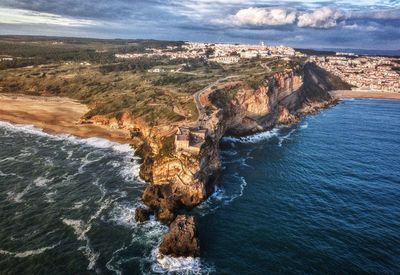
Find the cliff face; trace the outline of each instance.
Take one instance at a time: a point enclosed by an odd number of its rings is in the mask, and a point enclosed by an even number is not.
[[[203,201],[211,194],[214,187],[213,184],[220,168],[219,153],[219,141],[225,134],[244,135],[267,130],[279,124],[294,123],[301,114],[315,111],[332,103],[332,99],[327,91],[345,86],[343,82],[313,64],[306,65],[275,74],[265,80],[263,84],[256,90],[242,88],[237,91],[233,97],[223,104],[219,101],[218,107],[210,100],[209,105],[214,105],[211,114],[207,114],[206,120],[202,123],[201,127],[207,130],[207,137],[199,152],[195,153],[188,151],[174,149],[169,155],[159,156],[157,146],[151,145],[154,141],[148,140],[139,152],[144,158],[144,163],[142,167],[142,174],[144,178],[152,183],[146,189],[143,196],[143,201],[158,213],[159,218],[167,222],[172,220],[177,209],[190,209]]]
[[[269,77],[255,90],[248,88],[240,88],[230,97],[225,94],[217,95],[222,92],[218,89],[209,93],[204,101],[206,106],[198,107],[199,111],[207,108],[213,110],[199,116],[205,118],[195,126],[199,129],[186,129],[187,134],[182,134],[183,140],[178,147],[176,134],[177,126],[150,127],[140,120],[132,118],[127,114],[111,121],[103,121],[104,118],[93,118],[96,123],[103,123],[131,129],[133,142],[137,149],[137,153],[142,157],[141,176],[150,183],[145,190],[142,199],[156,215],[159,220],[170,224],[175,218],[177,212],[194,207],[205,200],[214,191],[214,183],[220,169],[219,150],[219,141],[225,134],[236,135],[244,135],[267,130],[279,124],[286,124],[295,122],[303,114],[313,112],[334,102],[327,91],[347,88],[345,83],[313,64],[306,65],[277,73]],[[202,139],[198,147],[189,147],[185,150],[184,142],[190,143],[200,128],[206,132],[206,137]],[[174,242],[169,244],[174,247]]]

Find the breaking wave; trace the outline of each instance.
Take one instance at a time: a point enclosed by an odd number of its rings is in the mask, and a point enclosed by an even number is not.
[[[21,132],[37,136],[44,137],[55,140],[67,140],[74,144],[78,144],[85,145],[97,148],[106,149],[111,149],[117,152],[124,153],[130,153],[133,151],[132,147],[128,144],[121,144],[114,142],[110,141],[106,139],[94,137],[88,138],[79,138],[72,135],[64,134],[50,134],[43,131],[43,130],[32,125],[20,124],[13,124],[8,122],[0,121],[0,127],[8,131],[15,133]]]
[[[271,130],[247,136],[241,137],[234,137],[228,136],[223,138],[222,141],[228,142],[239,143],[255,143],[266,140],[270,139],[279,135],[279,128],[275,128]]]

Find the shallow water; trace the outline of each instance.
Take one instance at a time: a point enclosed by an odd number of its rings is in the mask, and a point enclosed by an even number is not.
[[[377,100],[356,100],[344,102],[315,116],[309,116],[296,125],[277,129],[242,139],[226,138],[221,142],[223,166],[215,194],[193,212],[199,216],[203,255],[201,259],[164,259],[157,262],[157,245],[166,227],[153,220],[139,226],[132,218],[145,184],[137,177],[139,166],[133,150],[126,145],[119,145],[100,139],[79,139],[68,136],[52,136],[30,126],[16,126],[0,121],[0,273],[71,274],[110,273],[129,274],[173,272],[231,274],[300,273],[396,273],[400,271],[400,136],[400,102]]]

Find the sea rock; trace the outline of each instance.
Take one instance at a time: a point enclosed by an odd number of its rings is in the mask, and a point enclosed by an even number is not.
[[[279,124],[292,124],[297,122],[298,120],[295,115],[290,114],[290,113],[287,108],[283,106],[279,106],[279,110],[278,119]]]
[[[160,201],[160,205],[159,209],[157,213],[157,220],[158,220],[164,223],[169,223],[173,221],[175,217],[175,213],[174,212],[176,208],[176,202],[172,199],[161,199]]]
[[[142,197],[143,201],[149,206],[156,211],[156,216],[158,220],[164,223],[170,223],[174,220],[175,216],[175,212],[181,205],[180,198],[168,183],[163,185],[149,185],[145,190]]]
[[[149,220],[150,212],[150,210],[142,207],[137,207],[135,211],[135,221],[141,223],[146,221]]]
[[[175,220],[171,223],[169,232],[164,236],[159,249],[160,253],[164,255],[168,255],[176,257],[196,257],[200,256],[200,245],[199,240],[197,234],[197,223],[196,219],[192,216],[184,215],[178,215]]]

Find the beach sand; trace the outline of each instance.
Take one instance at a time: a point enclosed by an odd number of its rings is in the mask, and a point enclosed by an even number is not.
[[[128,131],[119,129],[112,129],[105,126],[86,124],[79,124],[79,120],[83,115],[89,111],[87,106],[69,98],[53,97],[43,97],[9,94],[0,94],[0,120],[18,124],[28,124],[42,129],[46,132],[54,134],[69,134],[83,138],[96,137],[103,138],[120,143],[129,143],[130,139],[130,135]]]
[[[332,91],[331,90],[330,95],[338,99],[353,98],[363,98],[368,99],[366,98],[385,99],[396,100],[400,100],[400,93],[383,92],[365,91],[342,90],[341,90],[337,90],[339,91]]]

